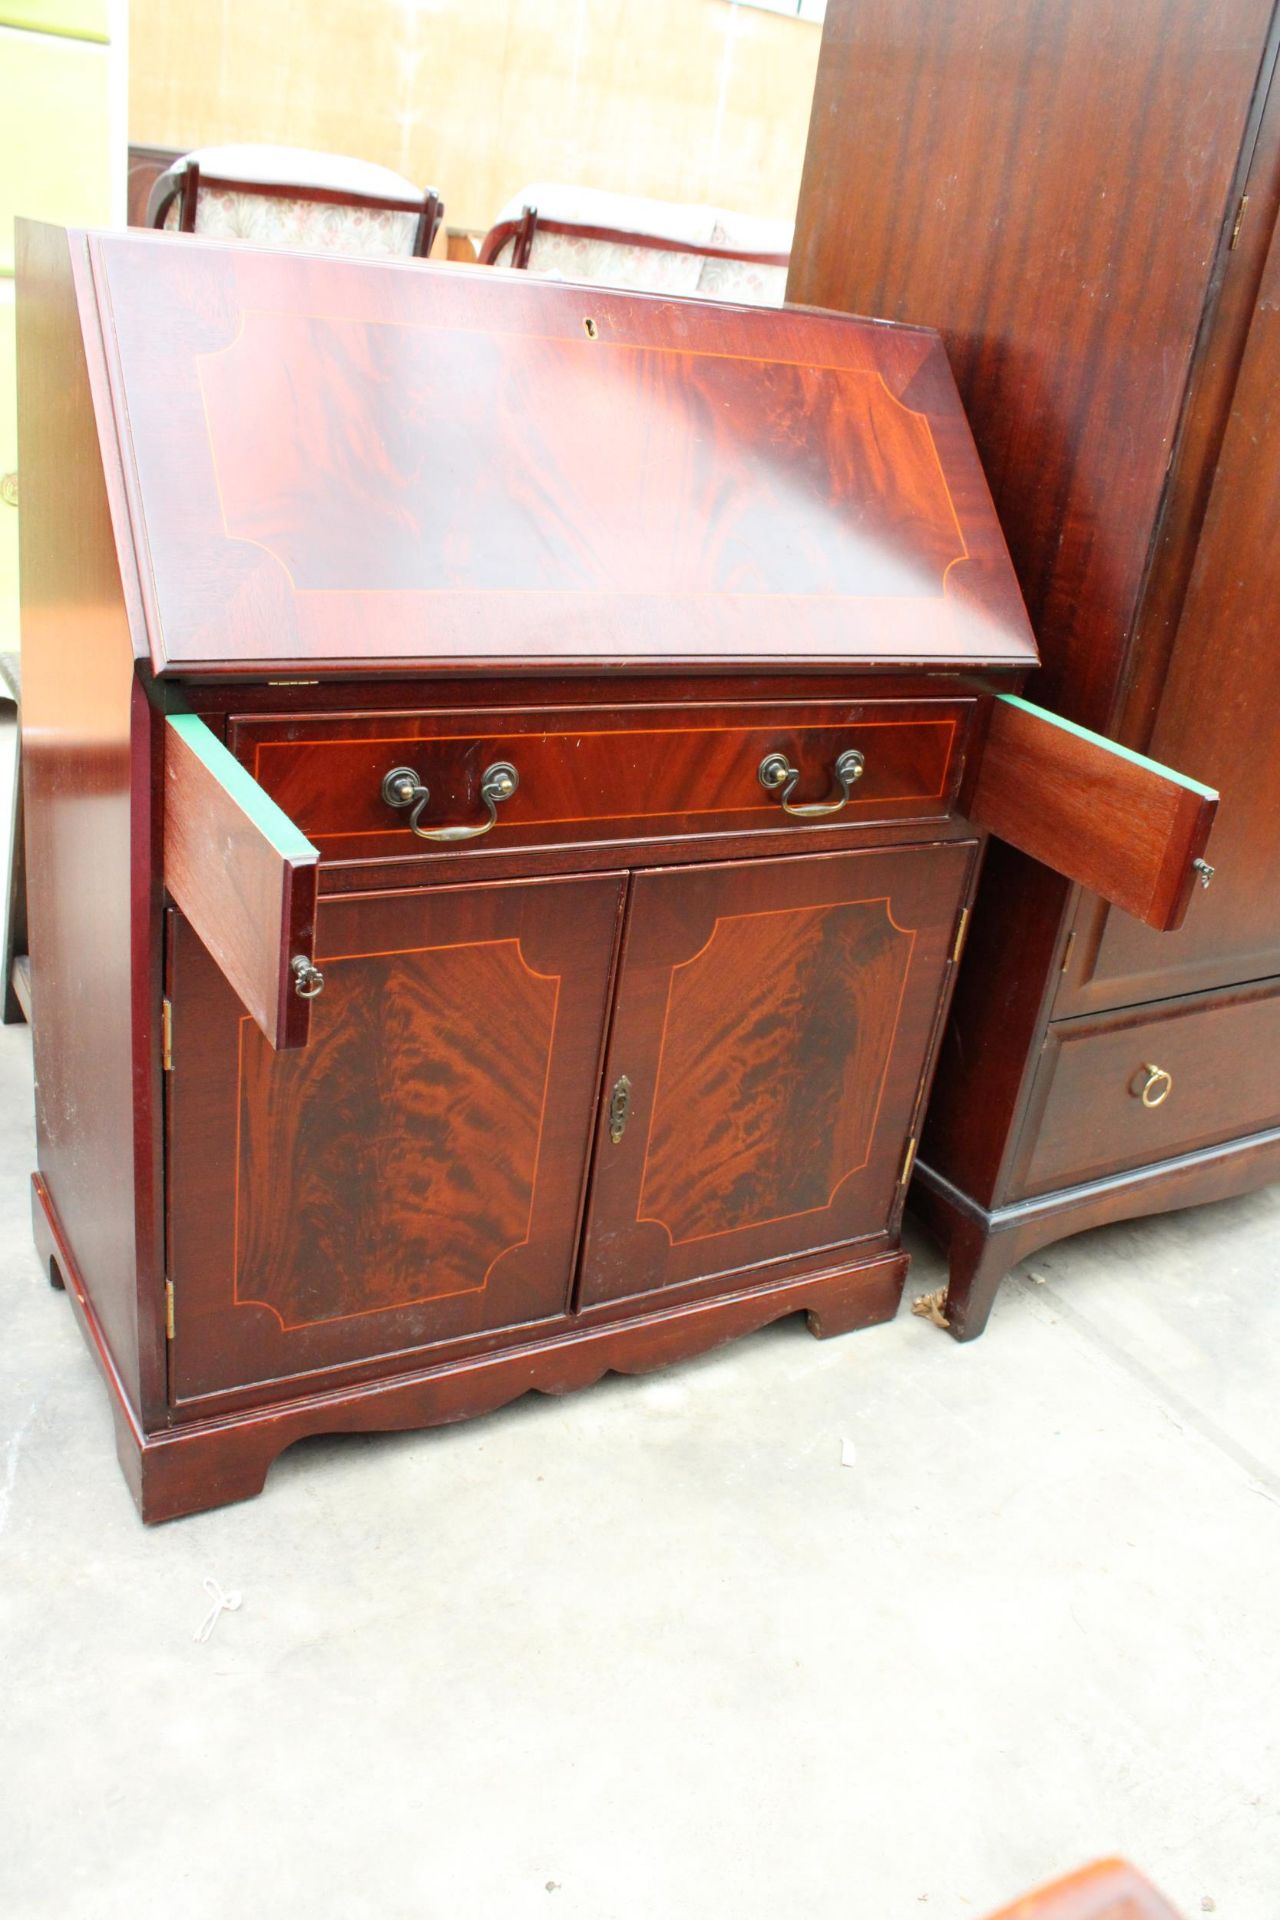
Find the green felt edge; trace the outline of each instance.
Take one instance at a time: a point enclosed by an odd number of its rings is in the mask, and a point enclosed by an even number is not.
[[[1216,801],[1220,798],[1216,790],[1067,719],[1041,708],[1017,695],[1003,694],[995,696],[1004,703],[1027,712],[1044,721],[1087,741],[1116,756],[1169,780],[1209,801]]]
[[[190,748],[229,795],[262,832],[282,858],[298,861],[318,860],[319,853],[290,818],[269,796],[199,717],[191,714],[166,715],[167,723]]]

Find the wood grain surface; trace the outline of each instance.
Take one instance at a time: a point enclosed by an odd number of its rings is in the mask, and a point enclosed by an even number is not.
[[[244,770],[195,716],[175,716],[166,724],[164,750],[164,880],[166,889],[205,944],[273,1050],[306,1046],[314,1001],[297,994],[291,964],[296,956],[311,962],[314,933],[318,853],[245,774]]]
[[[583,1303],[628,1296],[845,1242],[887,1228],[898,1192],[903,1152],[974,847],[955,846],[713,866],[635,878],[605,1075],[605,1095],[623,1073],[632,1083],[632,1109],[623,1138],[612,1142],[605,1110],[598,1127],[580,1294]]]
[[[1280,1178],[1280,1128],[1273,1128],[1070,1186],[994,1208],[985,1208],[918,1157],[911,1189],[911,1212],[928,1226],[946,1249],[948,1272],[945,1312],[951,1337],[963,1342],[983,1332],[1001,1280],[1024,1258],[1057,1239],[1112,1222],[1209,1203],[1245,1194]]]
[[[1193,862],[1203,855],[1217,807],[1217,793],[1067,723],[1013,696],[1001,696],[994,702],[969,811],[974,822],[1058,872],[1088,887],[1156,929],[1175,928],[1183,919],[1198,878]]]
[[[913,933],[894,926],[888,898],[718,915],[711,936],[695,955],[671,969],[638,1217],[663,1227],[675,1246],[764,1223],[827,1211],[842,1180],[869,1158],[914,942]]]
[[[839,659],[1035,662],[1035,651],[978,461],[935,336],[823,316],[565,286],[524,275],[268,252],[154,234],[93,238],[121,418],[128,422],[154,666],[402,662],[427,664]]]
[[[316,950],[327,988],[313,1006],[312,1043],[299,1053],[272,1053],[189,927],[177,918],[171,969],[174,1068],[169,1103],[170,1276],[175,1290],[174,1388],[180,1399],[552,1318],[566,1310],[572,1283],[581,1192],[595,1104],[606,1003],[623,882],[616,875],[320,902]]]
[[[1275,637],[1280,585],[1280,227],[1272,239],[1153,732],[1150,751],[1222,789],[1222,799],[1208,854],[1218,870],[1212,888],[1174,939],[1157,941],[1117,916],[1081,939],[1080,965],[1063,1010],[1074,1010],[1280,974],[1280,756],[1273,747],[1275,716],[1280,710],[1280,650]]]
[[[128,586],[117,559],[109,477],[95,434],[91,386],[98,372],[81,342],[76,297],[77,250],[59,230],[20,222],[18,261],[19,426],[22,451],[21,577],[23,642],[22,715],[38,1163],[77,1247],[83,1284],[93,1292],[101,1331],[134,1408],[157,1418],[164,1406],[159,1124],[159,941],[147,913],[157,829],[151,813],[152,735],[146,699],[134,679]]]
[[[271,1051],[255,1028],[241,1022],[238,1198],[245,1218],[237,1259],[237,1298],[271,1306],[287,1329],[483,1288],[496,1261],[528,1236],[560,981],[526,966],[516,937],[433,947],[420,953],[326,958],[326,1017],[308,1058],[277,1073]],[[282,1192],[302,1197],[296,1210],[277,1205]]]
[[[1246,491],[1270,525],[1266,475],[1247,476],[1253,431],[1266,447],[1271,402],[1229,423],[1233,389],[1259,397],[1250,368],[1256,347],[1261,382],[1270,295],[1251,323],[1280,197],[1280,92],[1273,83],[1278,29],[1272,0],[1132,0],[972,1],[942,12],[920,0],[829,0],[789,287],[791,297],[938,326],[947,347],[1044,658],[1033,697],[1221,790],[1224,810],[1205,851],[1218,872],[1208,892],[1192,891],[1183,930],[1159,937],[1010,846],[991,845],[922,1144],[921,1161],[988,1220],[1013,1200],[1013,1169],[1050,1019],[1274,973],[1273,784],[1264,725],[1272,651],[1259,633],[1235,649],[1233,615],[1248,628],[1254,579],[1264,626],[1272,540],[1238,504]],[[993,1288],[1001,1259],[970,1220],[953,1258],[952,1299],[971,1336],[985,1320],[968,1289],[976,1260]],[[1088,1222],[1130,1216],[1161,1189],[1157,1166],[1094,1195]],[[1178,1194],[1215,1197],[1218,1161],[1188,1166],[1179,1157]],[[1235,468],[1237,510],[1205,515],[1221,453],[1224,474]],[[1217,560],[1192,591],[1202,519]],[[1086,1107],[1073,1116],[1083,1163],[1092,1144]],[[1067,1187],[1059,1195],[1063,1233],[1081,1215]],[[1125,822],[1102,794],[1102,827],[1122,835]],[[1181,665],[1183,599],[1195,639]],[[1275,1160],[1253,1154],[1246,1165],[1264,1180]],[[1046,1201],[1035,1245],[1055,1237]],[[1061,848],[1066,873],[1083,874],[1070,843]],[[1134,838],[1140,844],[1152,824],[1139,809]],[[1004,821],[1019,844],[1049,850]],[[1229,1054],[1205,1072],[1230,1073]]]
[[[1194,996],[1051,1024],[1010,1184],[1009,1198],[1020,1198],[1226,1140],[1280,1126],[1280,988],[1273,984]],[[1171,1076],[1152,1090],[1165,1095],[1157,1106],[1144,1106],[1140,1097],[1150,1066]]]
[[[557,1395],[591,1385],[606,1373],[643,1374],[716,1347],[789,1314],[804,1312],[816,1337],[829,1337],[894,1318],[900,1301],[908,1257],[898,1249],[872,1249],[858,1261],[787,1275],[747,1291],[669,1306],[623,1321],[549,1332],[510,1342],[501,1351],[476,1353],[415,1369],[402,1367],[364,1383],[326,1386],[299,1378],[291,1398],[202,1420],[189,1409],[179,1423],[144,1431],[134,1418],[46,1188],[38,1175],[33,1179],[33,1217],[37,1249],[46,1271],[63,1283],[108,1390],[120,1463],[144,1521],[159,1522],[257,1495],[276,1456],[299,1439],[326,1433],[391,1431],[435,1426],[480,1416],[532,1392]]]
[[[1206,300],[1223,264],[1234,213],[1232,189],[1273,7],[1272,0],[1053,0],[973,0],[941,12],[933,0],[829,0],[788,284],[789,299],[940,328],[1045,662],[1033,697],[1095,729],[1108,728],[1139,603]]]
[[[860,822],[945,819],[953,802],[975,702],[854,700],[719,704],[581,704],[559,709],[411,712],[261,719],[232,717],[229,742],[253,775],[329,859],[360,860],[438,850],[411,832],[406,816],[381,800],[382,780],[391,768],[409,763],[431,790],[420,824],[425,828],[485,821],[479,789],[483,771],[497,759],[516,766],[520,787],[498,810],[498,822],[473,851],[574,845],[591,840],[682,832],[772,831],[790,822],[757,777],[765,754],[782,751],[802,773],[797,801],[821,800],[838,793],[831,772],[839,753],[853,747],[865,754],[865,766],[841,815],[828,817],[818,831]],[[792,822],[797,847],[812,839],[813,826]]]

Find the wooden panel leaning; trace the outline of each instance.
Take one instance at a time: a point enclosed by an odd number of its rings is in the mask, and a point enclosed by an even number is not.
[[[1179,1920],[1179,1916],[1150,1883],[1123,1860],[1111,1859],[1097,1862],[1048,1885],[990,1916],[988,1920]]]
[[[1213,873],[1202,858],[1219,799],[1215,791],[1014,696],[1004,695],[994,700],[981,768],[970,806],[971,818],[1003,840],[1098,893],[1152,927],[1170,932],[1181,924],[1197,879],[1207,885]]]
[[[324,986],[313,960],[318,852],[196,715],[168,715],[165,752],[164,880],[171,897],[193,927],[272,1046],[283,1050],[307,1044],[311,1001]]]

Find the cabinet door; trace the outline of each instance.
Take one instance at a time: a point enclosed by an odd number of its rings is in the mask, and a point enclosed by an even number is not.
[[[922,848],[738,863],[642,874],[633,885],[597,1138],[581,1294],[583,1305],[681,1285],[880,1233],[889,1225],[898,1195],[908,1131],[917,1100],[975,846],[968,842]]]
[[[171,914],[172,1072],[168,1079],[168,1270],[173,1289],[172,1391],[181,1400],[351,1364],[477,1334],[554,1319],[568,1308],[623,881],[616,875],[320,900],[315,955],[326,984],[313,1005],[309,1046],[275,1052],[183,917]]]

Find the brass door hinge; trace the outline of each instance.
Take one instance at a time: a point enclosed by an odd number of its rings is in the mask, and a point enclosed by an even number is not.
[[[971,906],[966,906],[962,911],[958,925],[950,957],[952,965],[958,963],[964,948],[969,927],[972,910]]]
[[[1241,199],[1236,213],[1229,244],[1229,250],[1234,250],[1237,245],[1249,201],[1249,195],[1245,194]]]
[[[172,1282],[166,1277],[165,1284],[165,1325],[166,1339],[172,1341],[174,1337],[174,1291]]]
[[[898,1186],[904,1186],[909,1179],[914,1162],[917,1145],[917,1139],[914,1134],[908,1141],[898,1182]]]
[[[162,1071],[171,1072],[173,1068],[172,1047],[172,1003],[166,996],[162,1001],[161,1035],[162,1045]]]
[[[1064,946],[1060,969],[1060,973],[1064,975],[1067,973],[1076,937],[1076,929],[1071,929]]]

